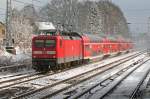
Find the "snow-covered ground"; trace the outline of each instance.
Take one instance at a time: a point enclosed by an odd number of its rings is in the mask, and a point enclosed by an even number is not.
[[[36,88],[40,88],[39,87],[48,85],[56,82],[59,81],[69,78],[70,78],[72,77],[83,73],[94,69],[110,63],[114,61],[118,60],[122,58],[124,58],[131,55],[135,54],[136,52],[132,53],[131,53],[124,55],[123,55],[113,58],[104,60],[96,63],[83,66],[68,70],[69,71],[62,72],[52,75],[41,78],[34,80],[31,81],[27,83],[28,84],[30,83],[32,86],[33,88],[33,86]],[[21,84],[24,86],[25,84],[26,83]],[[34,86],[34,85],[36,85],[36,86]],[[38,87],[37,85],[39,85]]]
[[[102,66],[110,63],[113,61],[116,61],[122,58],[125,58],[126,57],[134,54],[138,52],[134,52],[132,53],[131,53],[123,55],[113,58],[108,59],[92,64],[79,67],[63,72],[48,76],[41,78],[26,82],[22,83],[9,87],[10,91],[12,87],[12,91],[14,87],[19,87],[23,88],[25,87],[37,89],[44,87],[48,85],[50,85],[63,80],[69,78],[80,74],[91,70]],[[13,82],[8,82],[10,83],[1,84],[1,86],[9,85]],[[65,87],[63,86],[65,85],[61,85],[61,86],[53,88],[53,90],[55,90],[61,87]],[[37,95],[34,97],[37,97],[33,99],[36,99],[41,95],[39,91],[39,94],[35,94]],[[48,89],[42,92],[47,92],[52,91],[52,89],[50,90]],[[68,85],[66,84],[65,84],[66,87]]]
[[[134,91],[137,87],[138,85],[145,75],[147,75],[147,71],[148,73],[150,69],[150,61],[147,62],[140,67],[136,70],[129,76],[125,79],[123,80],[119,86],[117,86],[117,88],[107,96],[103,99],[129,99]],[[149,99],[150,99],[150,97],[148,98]]]
[[[20,49],[19,48],[19,47],[14,48],[16,49],[16,55],[9,53],[4,49],[6,48],[1,48],[0,51],[0,66],[4,66],[8,65],[17,64],[26,63],[29,59],[31,62],[31,53],[26,53]]]
[[[67,90],[59,94],[55,97],[51,98],[54,99],[61,99],[62,97],[64,98],[68,96],[69,95],[73,95],[78,94],[83,91],[84,91],[88,88],[89,88],[94,85],[101,82],[105,79],[111,76],[120,71],[120,70],[129,66],[129,64],[132,64],[133,62],[145,57],[145,55],[140,55],[140,56],[130,60],[131,61],[128,61],[120,65],[119,65],[116,67],[106,71],[105,72],[100,74],[100,75],[94,77],[86,81],[75,86],[71,87]],[[95,92],[96,91],[101,89],[101,86],[98,87],[100,88],[95,88]],[[87,99],[86,94],[85,96],[80,99],[84,98],[82,99]]]
[[[56,74],[48,76],[34,80],[20,84],[21,85],[16,85],[15,87],[19,86],[24,87],[28,87],[37,89],[48,86],[61,81],[67,79],[68,79],[75,76],[86,72],[102,66],[110,63],[114,61],[116,61],[121,58],[124,58],[130,55],[133,55],[133,53],[129,53],[129,54],[119,56],[111,59],[107,59],[99,62],[88,65],[83,66],[76,68],[63,72]],[[45,89],[46,90],[40,91],[38,92],[33,94],[33,96],[32,94],[30,98],[30,96],[26,96],[29,98],[27,99],[39,99],[39,98],[51,93],[56,90],[60,90],[59,89],[70,85],[70,82],[69,84],[65,83],[66,84],[62,84],[59,86],[57,86]],[[141,55],[140,58],[142,57]],[[134,61],[133,59],[132,61]],[[56,97],[55,99],[57,99]]]

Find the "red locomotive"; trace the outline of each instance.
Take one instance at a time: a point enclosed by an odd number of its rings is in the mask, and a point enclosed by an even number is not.
[[[55,70],[65,68],[71,66],[72,66],[75,64],[79,64],[84,63],[102,56],[105,55],[109,55],[113,53],[117,53],[123,51],[129,51],[127,50],[132,49],[133,45],[132,42],[121,40],[110,39],[107,37],[103,37],[98,34],[81,34],[73,32],[69,33],[70,32],[66,32],[54,30],[52,31],[46,31],[45,30],[46,34],[33,37],[32,42],[32,56],[33,68],[39,71]]]

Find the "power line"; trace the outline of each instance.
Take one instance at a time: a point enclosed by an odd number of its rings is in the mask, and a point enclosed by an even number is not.
[[[41,1],[37,0],[33,0],[33,1],[41,3]]]
[[[25,2],[17,0],[12,0],[15,2],[26,5],[33,5],[32,3]],[[36,5],[34,4],[34,7],[42,8],[42,6]],[[33,0],[33,1],[34,1],[35,0]]]
[[[33,3],[35,1],[36,2],[40,2],[41,4],[41,1],[37,0],[32,0],[32,2],[32,3],[25,2],[17,0],[12,0],[15,2],[26,5],[32,5],[33,7],[37,7],[42,9],[42,6],[36,5]],[[43,19],[48,20],[48,18],[43,17],[39,16],[37,17]]]
[[[150,9],[125,9],[123,10],[132,11],[150,11]]]
[[[5,14],[0,14],[0,16],[5,16]]]
[[[150,33],[150,16],[148,19],[148,24],[147,22],[148,28],[148,33]]]
[[[129,26],[130,25],[147,25],[149,23],[145,22],[130,22]]]
[[[0,13],[0,15],[7,15],[4,13]]]
[[[18,3],[27,5],[31,5],[35,6],[39,8],[42,8],[42,6],[39,6],[34,4],[34,5],[31,3],[29,3],[17,0],[13,0],[13,1]],[[39,16],[37,17],[47,20],[49,19],[44,17]],[[4,8],[0,8],[0,10],[2,10],[6,11],[6,9]],[[40,2],[42,1],[36,0],[32,0],[36,2]],[[1,15],[0,13],[1,16],[5,16],[5,14],[3,12]]]
[[[0,8],[0,10],[7,10],[4,8]]]

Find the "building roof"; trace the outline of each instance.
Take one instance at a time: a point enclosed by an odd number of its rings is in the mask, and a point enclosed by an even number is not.
[[[36,24],[39,30],[55,30],[56,29],[52,22],[36,22]]]
[[[4,23],[0,21],[0,24],[4,26],[6,25]]]

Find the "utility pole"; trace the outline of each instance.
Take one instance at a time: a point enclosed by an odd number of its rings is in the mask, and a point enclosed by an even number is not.
[[[148,23],[148,27],[147,40],[147,46],[148,48],[146,49],[150,49],[149,45],[150,47],[149,43],[150,44],[149,36],[150,38],[150,17],[148,17],[148,21],[147,25]]]
[[[150,35],[150,17],[148,17],[148,24],[147,22],[148,26],[148,35]]]
[[[12,30],[11,26],[11,22],[12,12],[11,4],[11,0],[7,0],[7,4],[6,13],[6,41],[5,45],[6,47],[6,51],[10,53],[16,54],[16,52],[13,46],[14,40],[12,37],[13,36],[12,33],[11,28]]]
[[[32,5],[33,15],[32,18],[34,23],[36,20],[35,21],[36,17],[35,18],[36,13],[34,7],[34,0],[32,0]]]
[[[6,13],[6,44],[5,42],[6,46],[12,46],[12,40],[11,27],[11,21],[12,11],[11,4],[11,0],[7,0],[7,4]]]

